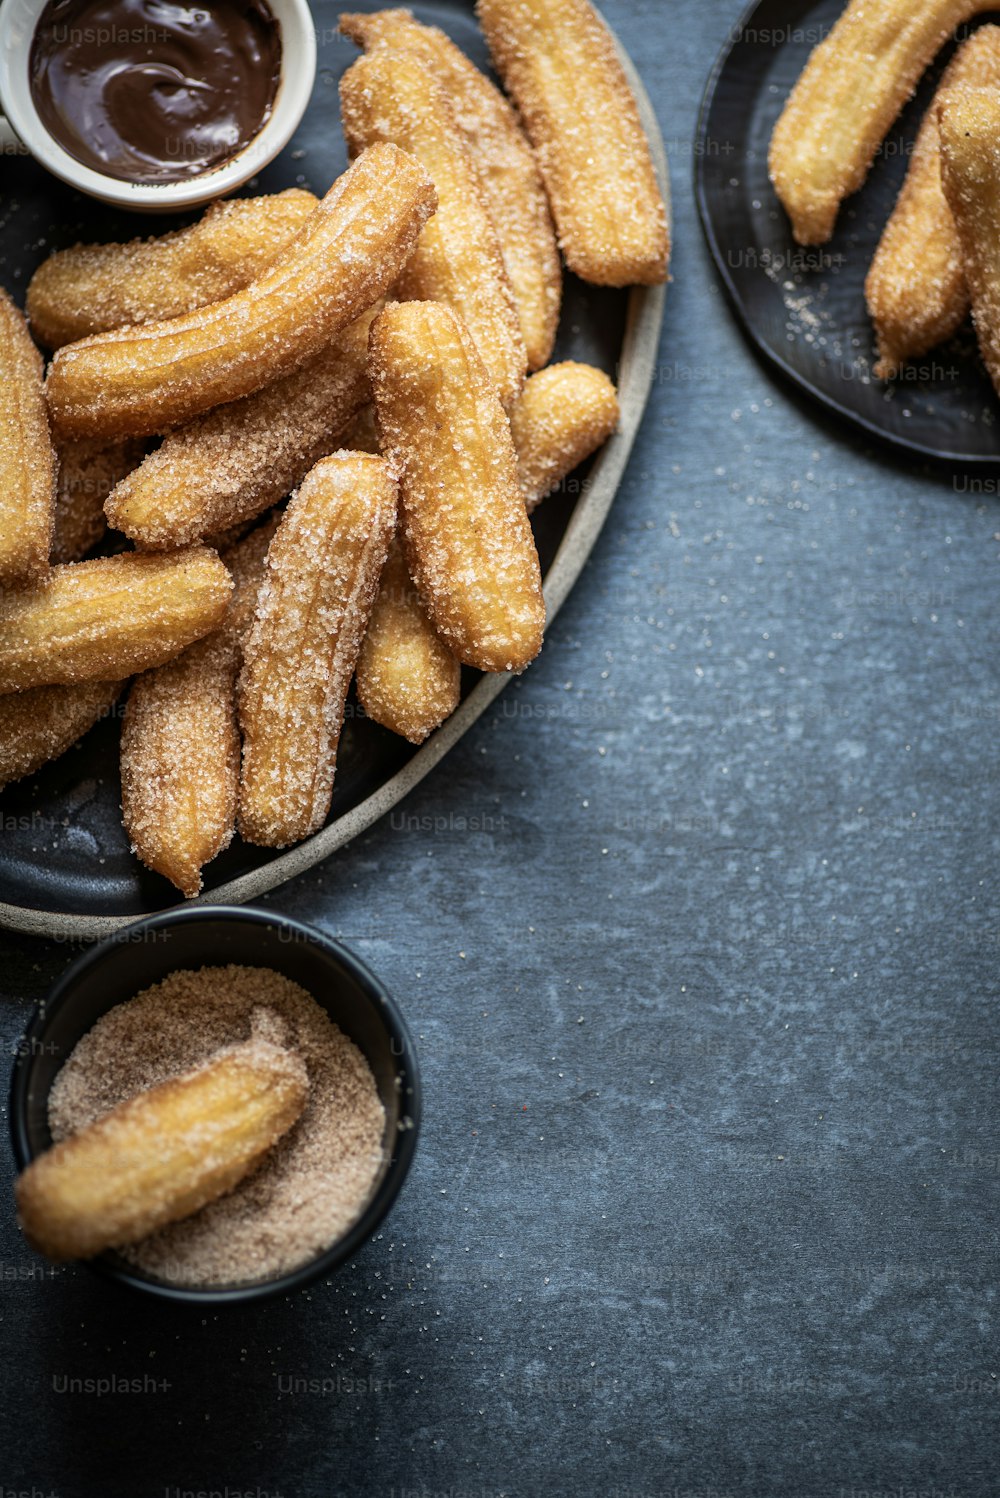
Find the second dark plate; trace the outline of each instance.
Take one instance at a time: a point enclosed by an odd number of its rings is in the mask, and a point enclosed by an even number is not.
[[[922,455],[955,463],[995,465],[1000,457],[1000,402],[980,361],[971,325],[906,369],[901,377],[888,385],[873,377],[874,337],[864,300],[864,280],[902,182],[913,142],[954,44],[944,48],[884,143],[863,188],[842,206],[834,236],[826,245],[806,248],[795,244],[787,217],[768,180],[767,153],[773,126],[812,49],[838,19],[846,0],[762,0],[733,28],[707,85],[695,145],[697,202],[708,244],[735,310],[757,348],[803,390],[865,431]]]

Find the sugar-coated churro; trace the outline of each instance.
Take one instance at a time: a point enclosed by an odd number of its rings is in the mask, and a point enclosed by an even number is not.
[[[824,244],[831,236],[841,202],[862,185],[879,146],[932,59],[956,27],[984,8],[982,0],[851,0],[829,35],[813,50],[784,107],[773,132],[769,154],[770,179],[791,220],[794,236],[801,245]]]
[[[979,349],[996,390],[1000,394],[1000,91],[978,90],[943,96],[939,109],[942,186],[958,232]]]
[[[434,627],[461,661],[487,671],[521,671],[540,650],[545,617],[539,563],[520,488],[509,422],[470,336],[452,310],[437,302],[392,303],[373,323],[370,345],[371,377],[382,447],[399,478],[403,536],[408,566]]]
[[[61,436],[116,439],[162,432],[222,403],[237,400],[301,367],[396,282],[436,204],[433,182],[418,161],[390,144],[380,144],[365,152],[331,189],[304,226],[261,275],[231,297],[172,319],[98,334],[61,348],[52,360],[46,388],[53,425]]]
[[[305,1106],[309,1085],[305,1064],[299,1056],[255,1034],[248,1041],[220,1050],[209,1062],[138,1094],[36,1158],[19,1177],[15,1189],[20,1224],[27,1238],[41,1252],[56,1261],[91,1257],[107,1249],[137,1242],[162,1226],[188,1216],[234,1188],[293,1125]]]
[[[224,556],[235,582],[225,618],[218,631],[192,645],[174,659],[135,678],[122,722],[121,751],[123,821],[134,851],[146,866],[170,879],[188,898],[200,893],[203,867],[230,843],[235,826],[239,782],[240,742],[235,693],[236,678],[241,663],[243,638],[254,616],[267,550],[278,522],[264,523]]]
[[[880,359],[873,369],[879,378],[890,379],[906,361],[919,356],[951,336],[963,322],[970,308],[958,233],[941,185],[938,103],[944,96],[970,88],[1000,88],[1000,26],[982,26],[957,52],[946,70],[919,130],[904,184],[876,251],[865,284],[867,306],[875,326]]]
[[[173,317],[227,297],[257,277],[304,224],[318,204],[313,193],[290,188],[275,195],[217,202],[192,226],[160,236],[123,243],[77,245],[49,256],[37,269],[28,286],[26,305],[32,331],[43,344],[53,349],[86,336],[127,325]]]
[[[584,280],[606,285],[654,284],[667,280],[669,240],[665,208],[635,100],[608,29],[589,0],[478,0],[477,11],[496,66],[517,106],[541,167],[563,253],[570,268]]]
[[[101,539],[108,529],[103,505],[114,487],[143,460],[144,444],[134,439],[109,445],[85,441],[59,443],[57,454],[57,479],[53,531],[50,559],[54,564],[81,560]]]
[[[284,846],[308,836],[322,825],[329,811],[347,693],[396,521],[396,487],[386,463],[373,455],[341,452],[319,462],[293,496],[271,544],[255,620],[247,639],[238,700],[244,747],[239,804],[239,830],[246,840],[267,846]]]
[[[0,290],[0,587],[41,577],[48,565],[53,522],[55,465],[43,391],[41,358],[29,335],[24,318],[6,293]]]
[[[502,255],[514,295],[530,370],[542,368],[551,357],[561,301],[561,265],[546,194],[535,157],[511,106],[497,88],[439,28],[420,24],[407,9],[398,8],[340,16],[340,30],[368,51],[381,43],[410,53],[428,67],[445,87],[457,125],[475,162],[483,198],[499,238]]]
[[[105,505],[108,521],[142,548],[167,548],[193,542],[256,516],[289,493],[316,462],[334,448],[345,425],[370,396],[367,369],[367,337],[371,316],[366,312],[305,367],[251,395],[209,412],[166,436],[159,448],[119,483]]]
[[[354,154],[381,141],[391,141],[418,157],[432,177],[438,196],[438,210],[424,232],[395,289],[403,299],[438,299],[450,305],[464,319],[505,405],[513,402],[522,387],[527,361],[519,321],[496,230],[486,209],[474,162],[458,127],[444,87],[421,61],[410,54],[380,46],[354,63],[341,80],[341,100],[345,138]]]
[[[0,788],[33,772],[64,753],[102,717],[110,711],[122,690],[122,682],[87,681],[73,686],[45,686],[0,697]]]
[[[122,678],[166,661],[221,624],[232,588],[232,578],[216,553],[202,546],[167,554],[127,554],[53,567],[43,580],[29,588],[0,596],[0,693],[26,690],[36,686]]]
[[[459,706],[461,669],[457,659],[438,636],[420,602],[399,541],[394,538],[381,578],[379,588],[357,664],[355,682],[358,697],[367,717],[414,743],[420,743]]]
[[[604,443],[617,427],[621,412],[614,385],[604,372],[589,365],[568,361],[535,373],[529,380],[510,418],[521,484],[529,514],[574,469]]]

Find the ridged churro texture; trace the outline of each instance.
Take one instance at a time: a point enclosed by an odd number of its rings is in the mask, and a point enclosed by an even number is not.
[[[333,186],[306,224],[259,277],[226,299],[175,318],[101,333],[61,348],[54,357],[46,384],[54,428],[64,437],[122,438],[160,432],[189,420],[221,403],[237,400],[300,368],[396,282],[435,206],[436,196],[429,175],[413,157],[386,143],[365,152]]]
[[[970,305],[958,232],[942,188],[938,118],[939,101],[950,94],[978,88],[1000,88],[1000,27],[982,26],[957,52],[944,74],[919,131],[902,190],[876,250],[865,286],[868,309],[875,325],[879,354],[874,373],[881,378],[890,379],[906,361],[919,356],[951,336],[965,319]]]
[[[257,277],[300,229],[317,206],[318,200],[309,192],[293,189],[267,196],[215,203],[195,225],[163,235],[124,243],[78,245],[52,254],[39,266],[28,285],[26,305],[33,334],[52,350],[92,334],[136,323],[170,318],[225,298]]]
[[[194,542],[255,517],[289,493],[316,462],[334,448],[344,427],[370,396],[367,368],[367,339],[371,315],[366,313],[301,369],[251,395],[209,412],[167,435],[158,449],[121,481],[106,500],[107,520],[143,549],[169,548]]]
[[[346,698],[396,520],[396,486],[385,461],[373,455],[339,452],[317,464],[290,502],[271,544],[255,620],[246,642],[239,708],[244,744],[238,825],[245,840],[267,846],[287,846],[321,828],[329,810]]]
[[[55,464],[44,397],[42,360],[29,335],[23,316],[5,292],[0,291],[0,589],[41,577],[48,565],[53,523]]]
[[[232,589],[232,578],[214,551],[201,547],[160,555],[123,554],[52,568],[43,581],[27,589],[0,597],[0,693],[23,691],[36,686],[122,678],[166,661],[221,624]]]
[[[823,244],[831,237],[841,202],[862,185],[877,150],[928,65],[958,25],[985,8],[981,0],[852,0],[830,33],[812,52],[775,126],[769,152],[769,172],[776,191],[789,216],[796,241],[804,245]]]
[[[200,893],[203,867],[230,843],[235,827],[239,784],[240,742],[235,693],[244,637],[255,611],[267,550],[277,525],[275,520],[259,527],[225,555],[235,583],[224,621],[215,633],[189,647],[178,657],[135,678],[121,727],[122,817],[134,851],[147,867],[165,876],[188,898]]]
[[[20,1224],[27,1238],[41,1252],[55,1261],[91,1257],[105,1250],[137,1242],[160,1227],[186,1217],[233,1189],[295,1123],[305,1104],[310,1086],[302,1058],[256,1035],[249,1040],[220,1051],[210,1062],[139,1094],[34,1160],[18,1179],[15,1190]]]
[[[394,539],[381,577],[379,589],[358,660],[355,683],[359,701],[368,717],[414,743],[420,743],[454,711],[460,701],[460,663],[438,636],[420,602],[399,541]]]
[[[409,53],[431,70],[445,88],[457,125],[473,157],[486,207],[496,230],[517,309],[530,370],[546,366],[552,353],[560,311],[562,272],[550,211],[537,161],[512,108],[497,88],[440,29],[420,24],[407,9],[397,8],[366,14],[341,15],[341,31],[367,51],[381,44]]]
[[[607,440],[619,424],[620,410],[614,385],[602,370],[569,360],[538,372],[529,379],[510,417],[521,485],[529,514],[571,472]]]
[[[981,90],[943,97],[939,111],[942,185],[958,231],[979,348],[994,385],[1000,394],[1000,92]]]
[[[521,671],[541,649],[545,615],[538,558],[519,483],[511,429],[494,387],[468,332],[450,309],[439,303],[411,302],[390,305],[373,323],[370,345],[371,375],[382,448],[399,478],[403,539],[410,573],[437,632],[461,661],[487,671]]]
[[[341,80],[341,102],[345,137],[353,155],[380,142],[393,142],[419,159],[434,181],[439,206],[396,286],[400,298],[441,300],[451,306],[464,320],[506,406],[520,394],[528,361],[498,235],[486,207],[476,169],[443,87],[425,64],[410,54],[380,46],[354,63]]]
[[[109,494],[143,459],[144,445],[135,439],[107,445],[90,441],[60,443],[57,452],[57,479],[51,557],[53,564],[80,560],[101,540],[107,529],[104,505]]]
[[[102,717],[110,711],[121,692],[123,683],[94,681],[71,686],[47,686],[0,697],[0,788],[33,772],[65,752]]]
[[[669,238],[665,208],[636,103],[609,31],[589,0],[478,0],[477,13],[499,73],[517,107],[540,164],[565,261],[584,280],[604,285],[657,284],[668,278]]]

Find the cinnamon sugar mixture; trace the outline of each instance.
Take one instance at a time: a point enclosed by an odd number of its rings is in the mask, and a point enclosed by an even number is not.
[[[232,965],[179,971],[111,1010],[83,1037],[56,1078],[49,1097],[49,1122],[56,1143],[132,1096],[208,1060],[221,1047],[262,1032],[301,1055],[309,1072],[310,1094],[301,1118],[254,1171],[230,1194],[122,1251],[125,1258],[146,1272],[176,1285],[199,1286],[239,1283],[274,1278],[305,1263],[341,1236],[359,1216],[380,1172],[385,1115],[373,1075],[362,1053],[305,989],[272,969]]]

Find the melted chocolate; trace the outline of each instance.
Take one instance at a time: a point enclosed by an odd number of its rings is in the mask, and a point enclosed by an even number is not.
[[[279,26],[265,0],[213,0],[203,5],[174,3],[170,0],[48,0],[33,37],[30,59],[31,92],[40,118],[58,143],[80,163],[115,179],[147,183],[184,181],[231,159],[257,135],[271,113],[279,82],[281,51]]]

